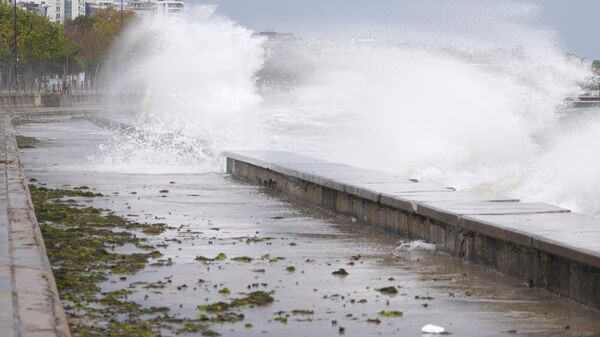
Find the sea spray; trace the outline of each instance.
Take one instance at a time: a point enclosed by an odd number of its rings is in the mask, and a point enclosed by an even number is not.
[[[215,8],[207,6],[194,7],[186,17],[169,18],[149,17],[140,20],[126,31],[117,45],[102,77],[109,93],[109,102],[113,107],[113,113],[105,117],[113,119],[125,120],[136,128],[136,133],[118,133],[111,143],[104,146],[104,154],[99,163],[101,168],[132,171],[149,170],[155,172],[186,171],[192,166],[202,166],[202,170],[213,170],[215,166],[210,163],[218,159],[218,150],[224,147],[232,147],[246,143],[250,146],[261,133],[248,131],[257,129],[258,119],[251,115],[251,108],[260,102],[261,98],[256,91],[254,77],[264,62],[262,44],[263,38],[251,36],[253,32],[213,13]],[[132,117],[122,104],[124,96],[129,98],[126,108],[134,111]]]
[[[481,193],[501,193],[527,200],[552,202],[591,214],[599,210],[600,166],[593,143],[600,131],[596,118],[571,123],[569,130],[563,127],[556,111],[565,98],[577,94],[581,85],[590,76],[586,62],[557,48],[553,34],[523,22],[523,15],[534,15],[535,8],[502,11],[496,19],[488,12],[486,30],[494,29],[486,42],[464,43],[469,39],[456,36],[437,45],[432,38],[407,42],[390,39],[295,39],[275,44],[226,18],[216,15],[213,8],[200,6],[187,16],[169,20],[143,19],[125,33],[112,58],[116,71],[103,74],[116,98],[128,91],[143,99],[134,102],[129,120],[140,134],[118,133],[95,160],[99,169],[153,173],[223,170],[219,152],[225,149],[283,149],[364,167],[397,173]],[[109,118],[124,119],[124,114]],[[584,166],[584,174],[577,173]]]

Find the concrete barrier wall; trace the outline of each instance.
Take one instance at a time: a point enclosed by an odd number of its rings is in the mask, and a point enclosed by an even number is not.
[[[59,297],[51,267],[48,260],[44,243],[36,218],[20,159],[13,126],[9,118],[3,116],[0,120],[0,164],[4,170],[4,174],[0,175],[0,337],[22,337],[35,336],[66,337],[70,336],[67,320]]]
[[[37,94],[16,93],[12,94],[6,94],[0,95],[0,108],[17,108],[40,107],[68,107],[80,104],[99,104],[100,96],[96,94],[86,93],[79,93],[69,96],[70,95],[48,94]]]
[[[269,151],[227,152],[227,173],[262,186],[271,191],[356,218],[359,224],[375,226],[394,234],[411,239],[422,239],[436,244],[438,249],[470,262],[491,267],[503,273],[520,279],[529,286],[539,287],[600,309],[600,220],[551,205],[538,203],[524,203],[512,198],[458,192],[451,188],[408,180],[391,174],[361,169],[283,152]]]

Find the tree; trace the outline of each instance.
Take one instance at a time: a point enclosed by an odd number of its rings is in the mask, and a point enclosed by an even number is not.
[[[18,30],[17,41],[18,47],[19,67],[26,76],[22,76],[26,79],[24,84],[27,89],[33,89],[34,78],[38,79],[38,85],[41,85],[42,76],[48,71],[59,73],[65,71],[65,64],[77,60],[78,46],[65,37],[63,26],[51,22],[46,18],[21,9],[17,9],[17,20]],[[14,64],[13,46],[14,40],[12,21],[14,13],[12,7],[6,4],[0,4],[0,73],[8,73]]]
[[[121,22],[121,12],[110,8],[96,11],[91,17],[81,16],[73,20],[67,20],[64,25],[50,22],[47,18],[21,9],[17,9],[18,41],[18,53],[20,74],[27,89],[32,90],[36,81],[40,89],[44,76],[56,74],[63,78],[68,74],[74,74],[84,70],[93,81],[102,64],[107,57],[112,45],[124,28],[134,20],[134,14],[128,10],[123,13]],[[13,47],[14,43],[13,22],[13,8],[8,4],[0,3],[0,90],[9,83],[14,63]]]
[[[592,70],[596,75],[600,75],[600,60],[594,60],[592,63]]]
[[[123,21],[121,25],[121,12],[111,8],[97,10],[92,16],[81,16],[73,20],[67,20],[65,23],[65,29],[67,37],[79,45],[79,56],[82,62],[83,69],[94,82],[102,65],[106,59],[112,46],[124,28],[134,20],[134,13],[130,11],[123,11]]]

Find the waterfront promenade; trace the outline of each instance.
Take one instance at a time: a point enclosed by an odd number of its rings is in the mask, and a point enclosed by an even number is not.
[[[4,337],[27,337],[31,336],[70,337],[69,329],[46,252],[44,242],[35,215],[17,146],[14,129],[10,118],[3,113],[0,117],[0,166],[2,170],[0,177],[0,335]]]
[[[257,288],[269,292],[275,301],[266,307],[244,308],[234,322],[214,324],[210,328],[222,335],[277,336],[284,334],[292,336],[339,334],[342,328],[346,336],[418,334],[422,326],[433,322],[460,336],[527,336],[533,333],[572,335],[600,333],[596,310],[569,300],[588,290],[591,283],[565,283],[579,277],[575,272],[582,270],[595,277],[593,246],[595,220],[551,205],[522,203],[512,198],[461,193],[448,187],[414,181],[388,173],[376,172],[289,153],[265,151],[227,153],[227,172],[157,174],[121,172],[113,167],[90,166],[85,158],[110,139],[122,124],[95,123],[88,113],[61,113],[56,108],[19,114],[18,135],[38,139],[36,146],[17,151],[13,128],[8,124],[3,129],[6,181],[6,215],[6,273],[0,275],[8,301],[2,311],[2,335],[13,336],[70,336],[27,192],[26,181],[33,178],[34,185],[50,188],[69,188],[86,185],[103,197],[76,199],[84,206],[112,210],[115,214],[142,222],[162,222],[168,227],[161,235],[140,235],[161,254],[135,275],[113,274],[100,285],[103,295],[128,289],[128,300],[143,309],[163,308],[176,320],[198,319],[199,307],[238,297]],[[543,247],[544,234],[560,236],[553,251]],[[545,285],[567,285],[572,292],[560,293]],[[77,310],[64,300],[69,318],[77,317]],[[381,313],[401,311],[403,317],[385,318]],[[550,264],[570,258],[569,269]],[[384,294],[378,290],[393,286],[398,294]],[[527,270],[532,273],[530,278],[511,272]],[[538,271],[546,272],[547,278],[535,278]],[[224,260],[209,261],[223,252]],[[558,296],[536,288],[546,288],[563,296]],[[166,330],[163,336],[175,336],[174,330]],[[348,275],[335,275],[342,268]],[[588,240],[574,241],[583,234]],[[566,227],[573,222],[577,229]]]

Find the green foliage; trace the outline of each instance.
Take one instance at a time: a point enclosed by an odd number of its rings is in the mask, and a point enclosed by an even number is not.
[[[134,17],[133,13],[128,11],[123,13],[123,23],[121,23],[121,13],[113,9],[105,9],[99,10],[89,17],[81,16],[73,20],[67,20],[63,25],[50,22],[47,18],[22,9],[17,9],[16,13],[17,23],[17,33],[18,55],[20,67],[38,71],[61,73],[65,71],[89,71],[96,73],[108,54],[112,45],[124,27],[132,21]],[[12,6],[6,3],[0,3],[0,67],[10,67],[14,61],[14,33],[13,26],[14,10]]]
[[[46,18],[21,9],[17,9],[18,50],[19,62],[25,65],[30,64],[38,64],[50,62],[60,63],[69,59],[75,59],[80,48],[70,40],[66,38],[63,27],[59,24],[52,23]],[[0,63],[7,64],[12,61],[13,57],[14,38],[13,21],[13,8],[7,4],[0,4]]]
[[[121,12],[111,8],[97,10],[92,16],[81,16],[73,20],[67,20],[65,23],[65,32],[67,37],[76,43],[79,47],[79,56],[86,71],[95,73],[101,65],[106,59],[113,44],[117,36],[121,33],[122,29],[132,22],[134,18],[134,14],[129,11],[123,12],[123,21],[121,24]]]
[[[592,70],[596,75],[600,75],[600,60],[594,60],[592,63]]]

